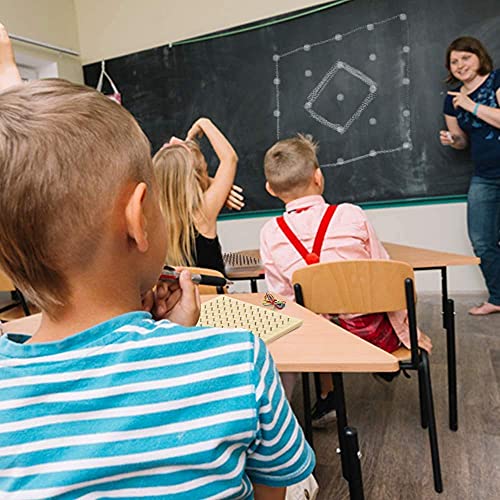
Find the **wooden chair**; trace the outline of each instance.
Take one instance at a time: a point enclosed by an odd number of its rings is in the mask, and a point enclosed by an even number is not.
[[[434,408],[431,383],[429,357],[426,351],[418,348],[413,269],[406,263],[387,260],[353,260],[311,265],[295,271],[292,278],[296,299],[298,303],[317,313],[354,314],[365,314],[387,312],[407,309],[410,335],[411,349],[401,348],[392,354],[398,359],[401,368],[405,370],[414,370],[418,372],[421,427],[428,428],[435,489],[439,493],[443,491]]]
[[[210,276],[214,276],[224,278],[226,277],[219,271],[211,269],[206,268],[194,267],[186,267],[192,274],[204,274]],[[199,293],[203,295],[204,294],[213,294],[215,293],[219,294],[223,294],[227,292],[227,286],[223,287],[206,285],[199,285]]]
[[[0,308],[0,313],[2,313],[19,306],[21,306],[25,315],[28,316],[31,314],[27,304],[24,297],[21,292],[17,289],[9,278],[0,269],[0,292],[10,292],[11,294],[12,301],[8,304]]]

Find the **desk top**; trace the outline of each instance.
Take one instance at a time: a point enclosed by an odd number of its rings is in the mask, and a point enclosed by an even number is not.
[[[395,357],[348,332],[336,325],[316,314],[291,301],[287,301],[285,308],[279,312],[303,320],[303,325],[267,345],[280,372],[357,372],[396,371],[399,367]],[[264,293],[248,293],[244,294],[230,294],[231,297],[257,305],[262,305]],[[203,302],[215,297],[211,295],[202,295]]]
[[[279,370],[283,372],[383,372],[396,371],[398,367],[398,362],[395,357],[364,341],[334,324],[289,300],[281,313],[304,320],[302,326],[269,344],[268,347]],[[8,332],[32,333],[37,329],[42,315],[37,314],[28,317],[15,320],[3,325],[3,331]],[[253,293],[251,294],[230,294],[231,297],[261,306],[264,293]],[[202,295],[202,301],[210,300],[215,295]]]
[[[474,256],[457,254],[426,249],[386,242],[383,242],[383,244],[389,254],[391,259],[408,263],[415,269],[428,269],[438,267],[443,267],[465,265],[475,265],[480,263],[480,259]]]
[[[391,259],[394,260],[408,263],[415,269],[430,269],[438,267],[442,267],[466,265],[476,265],[480,263],[480,259],[474,256],[451,253],[397,244],[388,242],[383,242],[383,244],[389,254]],[[229,279],[248,279],[262,277],[264,271],[248,271],[244,270],[233,271],[227,275]],[[252,256],[259,257],[259,249],[254,249],[241,252]]]

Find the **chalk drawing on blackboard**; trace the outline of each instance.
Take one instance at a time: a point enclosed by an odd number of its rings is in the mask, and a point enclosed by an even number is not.
[[[352,67],[348,64],[342,61],[337,61],[329,70],[318,84],[307,97],[304,107],[311,117],[320,123],[334,130],[340,134],[344,134],[352,124],[363,112],[375,97],[377,89],[377,85],[372,79],[360,71]],[[344,70],[367,85],[367,94],[359,106],[355,111],[343,125],[337,123],[333,123],[321,114],[313,109],[314,104],[336,74],[340,70]],[[345,97],[341,92],[337,96],[337,101],[343,101]]]
[[[337,158],[323,159],[321,167],[333,167],[342,166],[360,160],[412,149],[410,111],[410,91],[411,83],[409,71],[410,38],[408,18],[405,12],[385,19],[358,26],[344,33],[337,32],[330,38],[314,42],[306,39],[300,46],[283,53],[275,53],[272,58],[275,66],[274,76],[275,104],[273,114],[276,125],[276,138],[280,140],[282,131],[286,133],[303,128],[308,119],[335,133],[336,137],[347,137],[348,133],[362,137],[362,141],[355,140],[357,148],[341,148],[348,143],[328,136],[343,154]],[[390,30],[390,36],[398,38],[393,47],[395,53],[393,59],[389,60],[384,47],[383,53],[374,51],[374,36],[381,35],[381,29]],[[310,88],[301,100],[299,95],[287,96],[284,89],[292,88],[288,80],[295,80],[301,76],[308,82],[303,88]],[[313,53],[317,53],[319,46],[324,53],[324,62],[333,59],[332,63],[320,72],[311,70],[318,59],[311,59]],[[385,134],[382,140],[363,129],[365,122],[371,131],[390,126],[397,131],[394,137]],[[344,43],[356,45],[356,53],[366,49],[366,57],[355,62],[351,60],[353,52],[342,48]],[[380,89],[385,95],[381,112],[377,107],[368,113],[364,113],[376,100]],[[292,72],[304,65],[306,69],[299,69],[300,75]],[[356,90],[350,93],[348,88],[356,86]],[[388,117],[396,121],[387,125]],[[297,106],[302,107],[302,119]],[[296,63],[288,65],[291,57]],[[386,106],[389,98],[391,109]],[[339,83],[343,80],[344,89]],[[337,103],[328,106],[324,103]],[[374,143],[369,143],[371,137]]]

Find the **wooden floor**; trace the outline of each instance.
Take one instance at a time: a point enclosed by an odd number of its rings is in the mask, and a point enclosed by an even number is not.
[[[431,358],[431,369],[444,487],[443,494],[437,494],[433,488],[428,433],[420,427],[416,375],[409,380],[401,376],[389,384],[381,384],[368,375],[346,375],[344,379],[349,423],[359,431],[365,500],[421,499],[480,500],[500,499],[500,314],[480,318],[467,315],[467,309],[480,301],[477,296],[455,297],[458,359],[459,431],[449,431],[448,424],[445,335],[442,328],[439,295],[420,297],[418,306],[419,326],[432,337],[434,348]],[[320,485],[319,500],[349,499],[347,483],[341,478],[340,461],[335,451],[338,443],[335,425],[327,430],[315,431],[314,435],[317,458],[317,479]],[[299,419],[302,415],[301,390],[298,386],[292,401]]]

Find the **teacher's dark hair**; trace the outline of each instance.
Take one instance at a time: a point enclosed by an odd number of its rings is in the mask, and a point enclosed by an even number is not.
[[[464,36],[458,38],[451,43],[447,49],[445,65],[448,71],[448,74],[446,79],[446,83],[454,83],[459,81],[452,75],[450,68],[450,55],[452,51],[457,51],[473,53],[478,57],[480,64],[478,74],[482,76],[487,74],[492,71],[493,67],[492,59],[485,48],[480,41],[475,38],[468,36]]]

